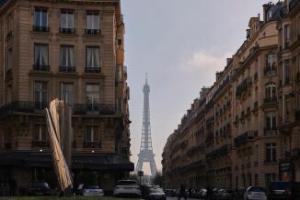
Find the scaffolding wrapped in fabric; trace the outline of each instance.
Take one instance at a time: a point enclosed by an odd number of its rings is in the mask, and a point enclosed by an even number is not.
[[[72,165],[71,164],[71,146],[72,138],[71,115],[71,111],[70,107],[66,105],[63,101],[58,101],[60,100],[56,99],[51,102],[49,108],[50,109],[46,108],[47,121],[49,136],[50,143],[52,151],[53,158],[55,171],[57,175],[61,191],[66,192],[70,191],[73,186],[72,180],[71,173],[68,166]]]

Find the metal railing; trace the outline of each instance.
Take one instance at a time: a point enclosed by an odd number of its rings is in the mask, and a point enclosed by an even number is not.
[[[59,29],[60,33],[67,34],[71,34],[75,33],[76,29],[74,28],[64,28],[60,27]]]
[[[33,70],[38,71],[49,71],[50,67],[49,65],[44,65],[34,64],[33,66]]]
[[[33,31],[36,32],[49,32],[49,27],[47,26],[41,26],[33,25]]]
[[[88,35],[99,35],[101,32],[101,30],[99,29],[85,29],[85,33]]]
[[[100,71],[100,67],[86,67],[85,70],[86,73],[100,73],[101,69]]]
[[[60,66],[59,69],[60,72],[75,72],[76,70],[77,69],[73,66]]]

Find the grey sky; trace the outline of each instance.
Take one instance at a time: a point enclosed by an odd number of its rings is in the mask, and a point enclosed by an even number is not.
[[[161,170],[161,154],[167,138],[179,124],[181,118],[189,107],[194,98],[198,97],[200,89],[204,86],[210,86],[215,78],[215,72],[225,67],[225,59],[234,53],[245,39],[249,18],[262,12],[262,4],[267,3],[267,0],[122,0],[122,8],[124,16],[126,29],[126,64],[128,68],[129,84],[131,89],[130,112],[132,122],[131,127],[132,161],[136,163],[139,150],[142,126],[143,95],[142,90],[146,73],[148,73],[149,81],[151,89],[150,98],[152,137],[156,162]]]

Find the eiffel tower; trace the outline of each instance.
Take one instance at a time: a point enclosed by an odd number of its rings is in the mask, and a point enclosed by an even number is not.
[[[148,85],[147,76],[146,79],[145,84],[143,89],[144,97],[144,101],[143,120],[143,124],[141,141],[140,152],[138,155],[138,159],[136,171],[142,171],[143,165],[144,162],[148,162],[150,164],[151,174],[153,176],[157,173],[156,162],[155,164],[154,156],[155,156],[153,152],[151,134],[150,117],[149,96],[150,90],[150,86]]]

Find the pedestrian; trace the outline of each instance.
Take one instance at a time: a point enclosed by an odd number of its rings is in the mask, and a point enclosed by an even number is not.
[[[207,200],[211,200],[212,196],[212,190],[209,185],[207,188],[206,198]]]
[[[184,200],[187,200],[186,189],[184,185],[181,185],[180,188],[178,199],[179,200],[182,198],[184,198]]]

